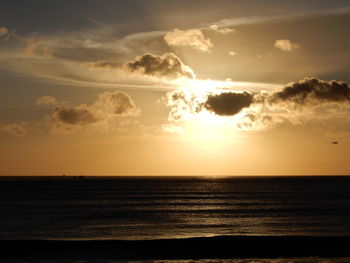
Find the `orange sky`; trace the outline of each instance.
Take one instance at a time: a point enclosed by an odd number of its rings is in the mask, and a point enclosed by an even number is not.
[[[258,1],[223,1],[215,4],[211,1],[163,2],[135,0],[134,4],[106,2],[99,6],[90,1],[74,16],[69,12],[78,8],[75,3],[65,2],[49,7],[43,4],[30,11],[23,6],[16,9],[14,2],[7,1],[0,12],[0,56],[1,95],[0,100],[0,175],[282,175],[310,175],[349,174],[350,124],[350,93],[349,82],[350,40],[349,33],[350,7],[345,1],[296,1],[287,5],[268,0],[263,5]],[[109,9],[117,10],[114,16]],[[53,8],[60,16],[53,14]]]

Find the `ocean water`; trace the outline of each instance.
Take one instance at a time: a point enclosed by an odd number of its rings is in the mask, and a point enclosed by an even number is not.
[[[86,263],[90,262],[105,263],[350,263],[350,258],[327,258],[309,257],[304,258],[279,258],[275,259],[267,258],[261,258],[229,259],[206,259],[184,260],[152,260],[138,261],[134,260],[130,261],[126,260],[117,261],[111,260],[112,261],[106,260],[102,260],[100,261],[96,260],[88,261],[90,260],[73,261],[69,260],[59,261],[46,260],[40,261],[35,261],[38,263],[73,263],[71,262],[78,263]],[[22,261],[14,261],[17,263]],[[27,262],[26,260],[21,262]]]
[[[153,178],[127,177],[74,179],[59,177],[48,179],[41,178],[13,179],[4,178],[0,180],[0,239],[35,239],[90,240],[110,239],[133,240],[169,238],[202,237],[221,235],[301,235],[324,236],[343,236],[350,235],[350,177],[262,177],[244,178],[240,177],[224,178]]]

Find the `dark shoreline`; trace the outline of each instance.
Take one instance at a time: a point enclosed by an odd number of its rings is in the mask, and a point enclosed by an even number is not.
[[[0,241],[1,252],[0,259],[24,260],[73,259],[81,260],[88,259],[140,260],[157,259],[208,259],[219,258],[223,259],[228,258],[258,258],[317,257],[346,257],[350,256],[350,236],[338,237],[291,236],[217,236],[219,237],[172,239],[148,240],[133,241],[117,240],[64,241],[54,240],[4,240]]]

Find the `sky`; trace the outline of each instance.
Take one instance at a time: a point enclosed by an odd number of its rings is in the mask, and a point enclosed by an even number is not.
[[[0,12],[0,175],[197,175],[210,176],[251,175],[348,175],[350,150],[350,28],[350,2],[343,0],[311,0],[307,1],[255,0],[144,0],[114,1],[110,0],[44,1],[2,0]]]

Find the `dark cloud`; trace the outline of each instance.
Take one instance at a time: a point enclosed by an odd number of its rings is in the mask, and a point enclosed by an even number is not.
[[[66,105],[62,105],[55,108],[53,111],[51,116],[53,120],[66,124],[73,125],[75,125],[80,124],[78,125],[90,124],[95,123],[99,121],[99,119],[95,114],[93,110],[86,105],[85,106],[84,104],[77,107],[70,107]]]
[[[240,112],[243,108],[248,107],[252,104],[253,100],[253,96],[249,93],[246,92],[242,93],[238,93],[229,92],[213,95],[209,95],[206,101],[203,106],[208,110],[213,112],[217,115],[224,116],[229,116],[234,115]]]
[[[175,78],[185,77],[188,78],[194,78],[195,76],[191,68],[187,66],[173,53],[167,53],[161,56],[150,54],[146,54],[140,57],[136,58],[136,60],[126,63],[123,68],[130,73],[137,73],[142,75],[158,77]]]
[[[264,129],[278,125],[320,125],[317,123],[330,123],[334,126],[334,120],[337,119],[336,122],[348,124],[350,107],[350,88],[347,83],[338,81],[326,81],[315,78],[305,78],[300,81],[288,84],[280,92],[254,94],[254,104],[255,108],[250,108],[248,112],[242,120],[238,123],[238,127],[242,129]]]
[[[274,93],[272,100],[274,101],[278,100],[285,101],[290,101],[301,104],[310,103],[317,101],[330,102],[341,102],[350,101],[350,88],[347,83],[333,80],[331,81],[325,81],[315,78],[306,78],[298,82],[292,83],[285,87],[282,91]]]

